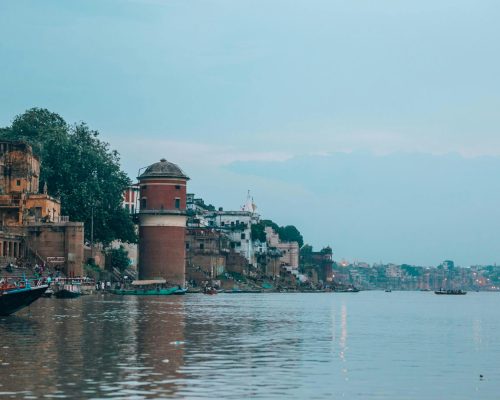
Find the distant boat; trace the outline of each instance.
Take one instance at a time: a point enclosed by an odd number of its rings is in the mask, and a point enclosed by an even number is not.
[[[447,290],[441,289],[434,292],[434,293],[438,295],[463,295],[467,294],[467,292],[459,289],[457,290]]]
[[[392,292],[392,290],[390,289],[386,289],[385,292]]]
[[[210,295],[214,295],[218,293],[217,289],[216,289],[212,287],[205,287],[203,291],[204,294]]]
[[[54,292],[54,296],[59,299],[63,299],[76,298],[80,296],[81,296],[81,288],[79,284],[65,284],[61,286]]]
[[[139,280],[133,281],[131,287],[120,289],[115,289],[110,292],[117,295],[181,295],[186,293],[187,289],[184,289],[178,286],[167,288],[163,286],[167,283],[165,279],[158,279],[154,280]]]
[[[44,294],[48,287],[48,285],[41,285],[32,287],[26,279],[24,285],[20,286],[5,284],[0,287],[0,316],[7,316],[14,313],[31,304]]]
[[[335,288],[334,287],[333,292],[342,293],[356,293],[360,291],[359,289],[353,286],[348,286],[350,287],[341,287]]]

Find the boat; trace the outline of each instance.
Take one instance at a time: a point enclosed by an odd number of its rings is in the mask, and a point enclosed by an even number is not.
[[[467,294],[467,292],[459,289],[453,289],[449,290],[441,289],[434,292],[434,293],[438,295],[463,295]]]
[[[333,292],[342,293],[356,293],[360,291],[359,289],[353,286],[349,286],[347,287],[337,287],[333,289]]]
[[[28,306],[42,296],[48,288],[48,285],[31,286],[29,282],[26,280],[18,285],[3,283],[0,287],[0,316],[8,316]]]
[[[388,293],[393,291],[390,289],[386,289],[385,292],[389,292]]]
[[[54,293],[54,291],[50,288],[49,288],[44,292],[46,293],[43,293],[41,297],[47,298],[51,298]]]
[[[186,293],[188,289],[184,289],[178,286],[172,287],[165,287],[167,281],[163,279],[157,279],[155,280],[139,280],[133,281],[130,287],[115,289],[111,290],[111,293],[118,295],[181,295]]]
[[[81,288],[79,284],[73,284],[75,283],[71,284],[65,284],[61,286],[54,292],[54,296],[59,299],[63,299],[76,298],[80,296],[81,296]]]
[[[217,289],[216,289],[212,287],[205,287],[203,291],[204,294],[211,295],[216,295],[218,293]]]

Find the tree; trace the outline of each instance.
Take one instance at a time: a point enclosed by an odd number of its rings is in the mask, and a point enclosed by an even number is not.
[[[251,239],[254,241],[258,240],[262,243],[266,243],[266,238],[265,227],[263,224],[259,222],[259,223],[251,225]]]
[[[121,272],[125,271],[126,268],[130,265],[130,261],[128,257],[128,253],[126,249],[122,245],[118,248],[112,248],[107,251],[106,258],[107,258],[109,267],[118,269]]]
[[[94,222],[94,239],[107,245],[116,238],[125,242],[137,242],[137,237],[131,217],[122,206],[122,194],[131,181],[120,168],[118,152],[109,149],[109,144],[100,140],[98,132],[90,129],[84,122],[70,126],[60,116],[45,109],[33,108],[16,117],[11,126],[0,130],[1,138],[11,140],[23,140],[31,144],[35,153],[40,158],[41,164],[40,185],[47,183],[48,193],[61,199],[62,215],[68,215],[72,221],[81,221],[85,223],[85,237],[89,240],[92,215]]]
[[[278,232],[280,239],[281,240],[287,242],[294,242],[292,241],[298,242],[300,248],[302,247],[304,242],[302,236],[296,227],[292,225],[287,225],[287,226],[279,228]]]

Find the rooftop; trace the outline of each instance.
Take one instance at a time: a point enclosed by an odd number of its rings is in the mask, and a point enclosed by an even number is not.
[[[139,179],[150,178],[175,178],[184,179],[188,180],[189,178],[176,164],[169,162],[165,159],[161,159],[160,161],[149,166],[139,177]]]

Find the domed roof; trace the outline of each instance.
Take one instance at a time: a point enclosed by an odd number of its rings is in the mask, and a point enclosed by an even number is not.
[[[170,162],[163,158],[158,162],[151,165],[139,176],[139,179],[146,178],[175,178],[184,179],[188,180],[189,178],[177,165]]]

